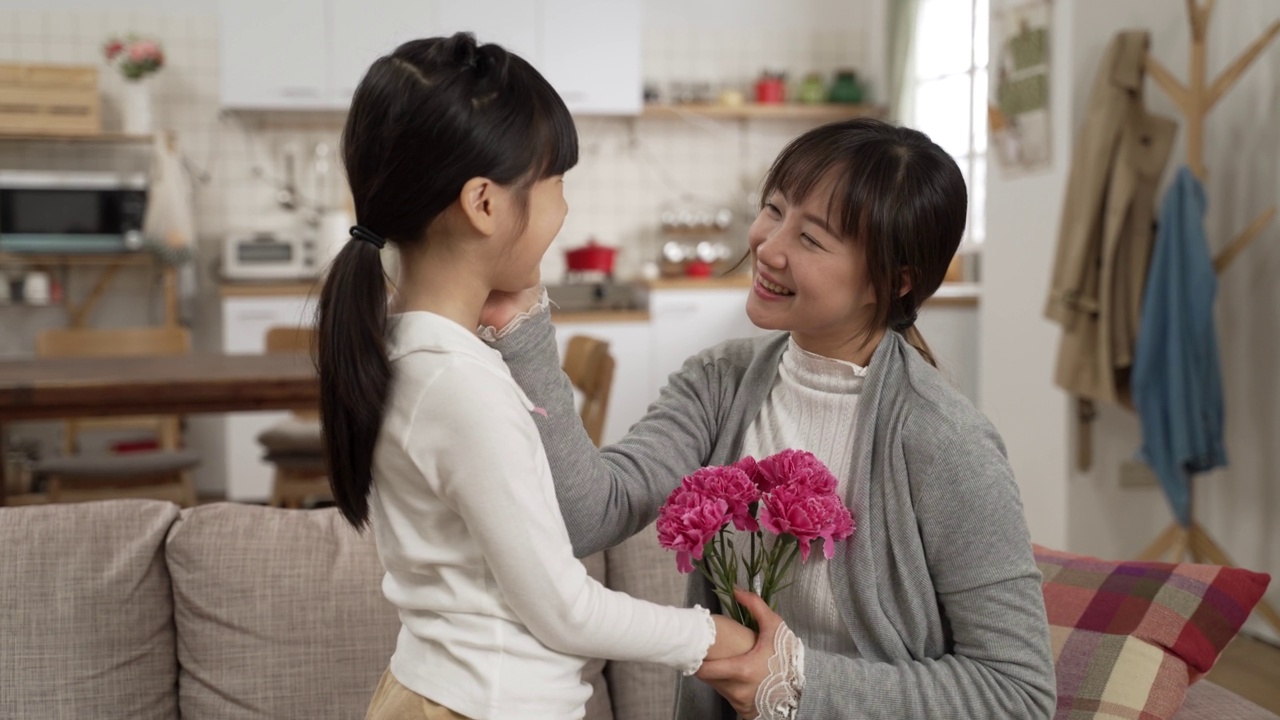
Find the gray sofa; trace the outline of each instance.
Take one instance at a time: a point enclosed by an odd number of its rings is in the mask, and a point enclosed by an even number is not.
[[[299,511],[220,503],[182,511],[163,501],[121,501],[0,509],[0,542],[5,554],[0,577],[0,720],[38,718],[177,718],[230,720],[240,718],[359,718],[394,645],[399,621],[380,593],[381,569],[370,538],[350,531],[334,510]],[[589,720],[664,720],[670,717],[674,675],[664,669],[627,663],[597,663],[588,669],[597,690],[589,707]],[[652,536],[643,535],[588,562],[589,569],[611,587],[660,601],[679,602],[683,579]],[[1179,720],[1276,717],[1220,688],[1203,681],[1195,685]]]

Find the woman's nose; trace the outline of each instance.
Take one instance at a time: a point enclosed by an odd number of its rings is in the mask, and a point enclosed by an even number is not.
[[[760,262],[772,268],[783,269],[786,265],[786,258],[781,239],[781,225],[763,234],[755,249],[755,253]]]

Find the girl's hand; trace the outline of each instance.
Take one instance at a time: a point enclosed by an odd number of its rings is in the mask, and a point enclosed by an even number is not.
[[[500,331],[517,315],[528,310],[537,304],[541,300],[542,285],[536,285],[517,292],[492,291],[488,297],[481,311],[479,322],[481,326],[490,326]]]
[[[725,616],[716,614],[711,616],[716,626],[716,637],[715,641],[708,650],[705,660],[709,661],[739,656],[749,651],[755,646],[756,636],[754,632],[737,622]]]
[[[709,684],[728,701],[743,720],[754,720],[758,715],[755,705],[756,694],[760,685],[769,675],[768,661],[774,654],[774,637],[783,620],[758,596],[740,589],[735,589],[735,596],[738,602],[750,612],[757,621],[760,631],[752,648],[744,655],[719,659],[708,657],[695,676]]]

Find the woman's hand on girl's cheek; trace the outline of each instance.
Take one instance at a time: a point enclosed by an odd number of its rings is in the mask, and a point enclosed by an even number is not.
[[[745,654],[735,657],[705,661],[695,675],[710,685],[727,700],[744,720],[754,720],[757,716],[755,700],[759,686],[769,675],[768,661],[774,654],[774,638],[782,620],[759,596],[739,589],[734,592],[738,602],[749,610],[761,629],[753,647]]]
[[[492,291],[482,308],[479,320],[481,326],[488,326],[500,331],[519,314],[528,310],[540,302],[543,287],[539,284],[517,292]]]

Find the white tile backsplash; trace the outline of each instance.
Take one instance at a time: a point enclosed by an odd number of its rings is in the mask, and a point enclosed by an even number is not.
[[[255,174],[255,167],[269,180],[280,179],[282,149],[291,145],[308,152],[320,141],[336,149],[343,117],[336,113],[221,113],[218,103],[218,21],[212,10],[194,10],[191,3],[174,12],[87,3],[85,9],[67,9],[64,2],[57,9],[0,10],[0,61],[101,64],[101,48],[109,36],[131,32],[158,37],[166,51],[167,67],[151,79],[157,127],[175,131],[189,162],[209,179],[196,187],[196,211],[204,278],[227,231],[286,228],[297,220],[274,204],[272,184]],[[805,123],[769,121],[716,121],[701,119],[580,118],[581,162],[566,180],[571,213],[544,264],[544,278],[556,282],[563,274],[563,251],[592,237],[622,248],[617,267],[622,276],[636,275],[644,262],[655,257],[662,240],[656,229],[660,210],[687,205],[727,207],[741,215],[747,191],[756,186],[772,158],[791,137],[809,127]],[[666,93],[672,82],[701,81],[750,93],[752,80],[764,68],[784,69],[797,80],[813,69],[829,76],[838,67],[879,68],[871,49],[878,47],[865,20],[881,0],[800,0],[786,4],[763,0],[644,0],[644,78]],[[0,167],[146,167],[145,147],[0,143]],[[101,66],[105,129],[119,128],[117,97],[123,82],[111,67]],[[309,182],[302,162],[299,180],[304,191]],[[0,345],[13,341],[0,330]],[[213,290],[206,284],[204,295],[212,302]]]

